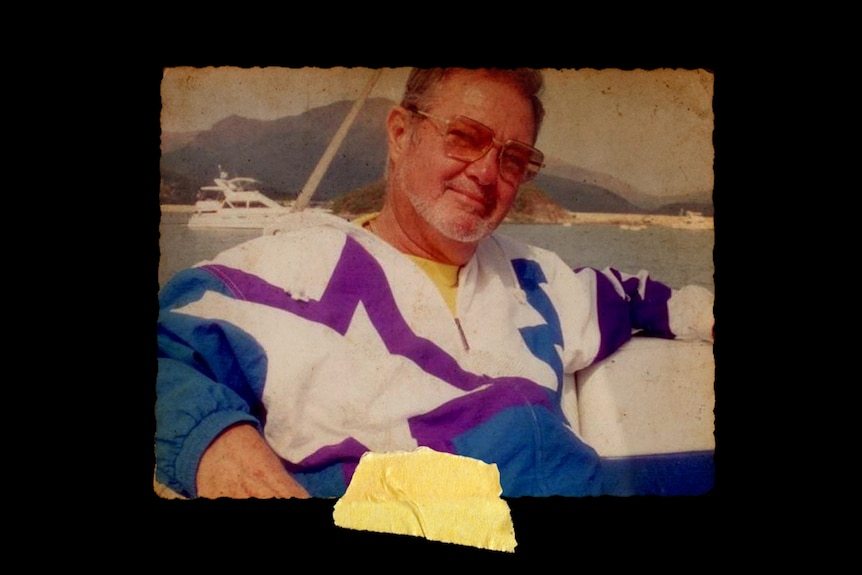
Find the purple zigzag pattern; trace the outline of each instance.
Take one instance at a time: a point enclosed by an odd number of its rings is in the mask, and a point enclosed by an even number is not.
[[[328,284],[319,301],[301,301],[293,298],[282,289],[244,271],[220,265],[209,265],[204,268],[217,276],[229,287],[236,298],[266,305],[292,313],[311,321],[323,324],[343,335],[347,332],[359,304],[363,303],[371,322],[389,352],[408,358],[426,372],[468,392],[487,384],[505,382],[538,385],[523,378],[494,378],[469,372],[460,367],[456,360],[432,341],[415,334],[400,312],[382,267],[356,240],[348,237]]]
[[[486,385],[490,387],[442,405],[428,413],[411,418],[410,424],[413,435],[420,445],[432,446],[439,450],[454,451],[453,440],[461,434],[490,419],[503,410],[514,407],[541,406],[551,410],[555,409],[549,392],[527,378],[513,377],[494,378],[469,372],[460,367],[454,358],[433,342],[414,333],[398,309],[393,293],[380,264],[352,238],[348,238],[327,287],[319,300],[298,301],[282,289],[244,271],[220,265],[209,265],[204,268],[224,282],[236,298],[273,307],[325,325],[343,335],[347,332],[360,302],[364,305],[371,322],[388,350],[409,359],[426,372],[462,390],[472,391]],[[299,466],[318,465],[327,460],[348,465],[344,470],[349,479],[355,465],[346,464],[363,449],[353,439],[340,445],[325,447],[305,459]]]

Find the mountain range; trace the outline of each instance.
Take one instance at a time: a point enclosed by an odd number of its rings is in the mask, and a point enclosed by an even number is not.
[[[259,181],[258,189],[276,200],[293,199],[299,194],[353,103],[341,101],[296,115],[267,121],[230,116],[214,124],[211,129],[192,133],[161,132],[161,203],[192,204],[199,187],[207,185],[224,170],[231,177],[252,177]],[[682,208],[713,215],[709,198],[699,201],[683,199],[662,202],[635,192],[631,187],[609,175],[593,172],[549,158],[547,167],[537,177],[534,184],[552,200],[569,211],[620,213],[678,213]],[[394,101],[373,97],[366,101],[321,181],[313,198],[315,202],[329,201],[355,190],[378,182],[383,176],[386,157],[385,118]]]

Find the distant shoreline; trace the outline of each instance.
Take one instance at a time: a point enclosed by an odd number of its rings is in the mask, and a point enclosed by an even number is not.
[[[581,224],[615,225],[634,230],[642,229],[651,226],[660,226],[681,229],[706,230],[714,229],[714,218],[697,214],[691,214],[675,216],[671,215],[599,213],[589,212],[568,212],[568,217],[555,219],[551,221],[537,219],[530,221],[506,221],[506,223],[517,224],[521,223],[526,224],[568,225]],[[163,213],[193,213],[196,208],[192,205],[164,204],[160,206]]]
[[[678,215],[632,214],[597,213],[587,212],[569,212],[570,216],[567,220],[558,223],[565,225],[576,223],[614,225],[636,229],[654,225],[666,227],[701,230],[714,229],[714,218],[697,214]]]

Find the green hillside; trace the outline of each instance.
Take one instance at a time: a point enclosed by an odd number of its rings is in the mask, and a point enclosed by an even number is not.
[[[543,223],[564,221],[568,216],[568,211],[552,200],[546,193],[533,183],[528,183],[520,189],[508,218],[509,221],[521,223]],[[382,209],[385,185],[382,179],[335,198],[330,206],[333,212],[345,217],[353,217],[359,215],[378,211]]]

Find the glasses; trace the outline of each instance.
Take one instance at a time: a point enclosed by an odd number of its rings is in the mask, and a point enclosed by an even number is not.
[[[493,130],[477,121],[460,115],[448,120],[417,110],[411,110],[416,114],[442,124],[446,129],[444,136],[444,148],[446,156],[461,161],[472,162],[481,158],[494,146],[500,147],[499,160],[499,171],[502,178],[511,184],[520,185],[533,179],[543,166],[544,156],[542,152],[535,148],[517,140],[502,142],[496,138]]]

